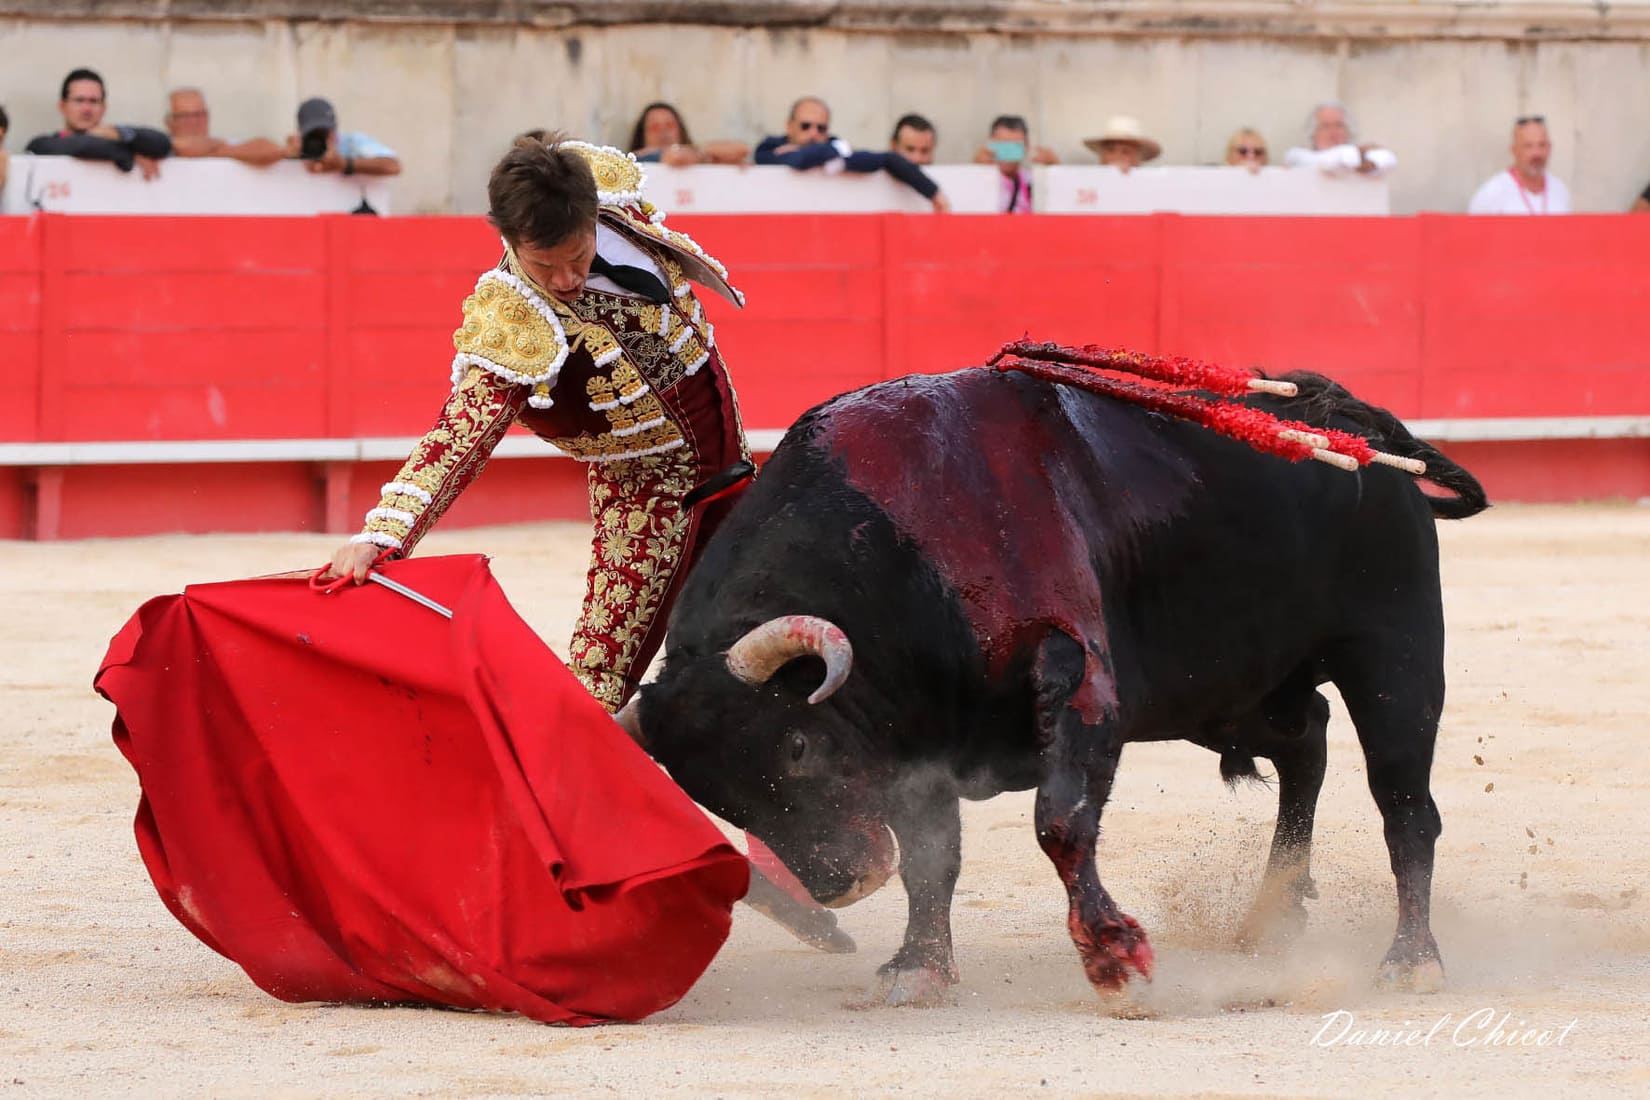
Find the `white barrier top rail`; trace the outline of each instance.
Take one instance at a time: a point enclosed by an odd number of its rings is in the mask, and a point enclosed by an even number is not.
[[[365,201],[378,214],[390,214],[390,183],[383,177],[310,173],[299,161],[283,161],[267,167],[254,167],[226,158],[164,158],[158,179],[145,181],[137,171],[123,173],[111,163],[65,157],[22,154],[12,156],[5,188],[0,193],[0,214],[24,214],[39,211],[98,214],[303,216],[324,213],[351,213]]]
[[[13,156],[7,185],[0,193],[0,213],[25,214],[36,210],[92,214],[216,215],[305,215],[352,212],[365,201],[378,214],[391,213],[391,183],[382,178],[309,173],[295,160],[260,169],[222,158],[165,159],[158,180],[148,181],[103,162],[25,155]],[[1060,165],[1033,169],[1033,209],[1043,213],[1108,214],[1167,212],[1214,215],[1387,215],[1391,209],[1385,179],[1327,177],[1313,169],[1197,167],[1142,167],[1125,174],[1108,167]],[[780,166],[699,166],[679,168],[645,164],[647,196],[669,214],[716,214],[930,212],[931,203],[884,173],[827,175],[817,169],[803,172]],[[936,165],[928,170],[958,214],[997,213],[1002,179],[993,165]]]
[[[1125,174],[1112,167],[1060,165],[1033,169],[1033,210],[1044,213],[1089,214],[1141,214],[1161,212],[1214,215],[1301,215],[1384,216],[1390,213],[1390,190],[1386,179],[1328,177],[1314,168],[1266,168],[1256,173],[1236,167],[1142,167]],[[816,213],[925,212],[932,208],[927,200],[883,173],[858,176],[776,167],[701,166],[674,168],[647,164],[645,195],[669,213]],[[998,213],[1002,178],[995,166],[971,165],[936,165],[925,169],[945,193],[955,213]]]

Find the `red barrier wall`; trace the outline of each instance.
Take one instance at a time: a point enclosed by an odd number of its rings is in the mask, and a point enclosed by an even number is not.
[[[845,389],[910,371],[942,371],[979,362],[1013,336],[1103,343],[1281,369],[1317,368],[1408,418],[1650,415],[1650,220],[1599,215],[1548,219],[1392,218],[984,217],[751,215],[671,219],[723,260],[750,301],[743,313],[704,295],[751,428],[782,428],[810,404]],[[417,435],[430,423],[447,388],[450,336],[462,297],[497,256],[497,240],[477,218],[138,218],[43,215],[0,219],[0,357],[9,389],[0,407],[0,441],[273,439]],[[161,529],[264,529],[320,526],[368,507],[384,470],[332,471],[333,497],[323,494],[328,470],[241,464],[221,468],[9,470],[0,489],[0,534],[112,534]],[[493,485],[451,518],[456,523],[561,514],[577,499],[579,471],[563,461],[552,475],[499,475],[500,463],[485,478]],[[1511,459],[1492,463],[1500,496],[1597,495],[1597,477],[1525,476]],[[1620,441],[1603,460],[1613,492],[1650,493],[1639,441]]]

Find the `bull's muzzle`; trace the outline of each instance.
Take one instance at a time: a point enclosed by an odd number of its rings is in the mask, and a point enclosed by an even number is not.
[[[891,832],[884,824],[871,827],[868,869],[857,879],[847,892],[821,904],[827,908],[843,908],[869,896],[886,884],[892,876],[896,865],[896,846]]]

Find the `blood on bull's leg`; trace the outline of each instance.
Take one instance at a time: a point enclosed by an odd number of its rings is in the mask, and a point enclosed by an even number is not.
[[[891,960],[879,968],[875,1000],[892,1005],[918,1005],[939,1002],[958,980],[953,951],[950,911],[961,862],[961,828],[959,798],[950,776],[935,772],[911,776],[902,782],[889,819],[900,848],[900,874],[908,897],[908,919],[904,941]]]
[[[1041,644],[1032,671],[1038,729],[1046,761],[1046,777],[1036,792],[1035,813],[1038,842],[1055,867],[1068,893],[1068,928],[1090,984],[1103,993],[1119,991],[1128,981],[1130,968],[1150,979],[1154,954],[1139,922],[1118,908],[1100,882],[1095,857],[1102,808],[1108,799],[1123,745],[1119,733],[1105,724],[1087,725],[1070,703],[1085,674],[1084,652],[1078,644],[1062,633],[1053,633]]]

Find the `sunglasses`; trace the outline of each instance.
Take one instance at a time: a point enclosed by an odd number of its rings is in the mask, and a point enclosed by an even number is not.
[[[1267,152],[1266,147],[1253,147],[1246,145],[1239,144],[1234,147],[1234,152],[1241,156],[1265,156]]]
[[[1545,124],[1545,119],[1544,115],[1537,114],[1521,116],[1515,119],[1515,126],[1521,126],[1533,123]]]
[[[798,121],[799,129],[804,132],[812,130],[822,133],[828,133],[829,122]]]

